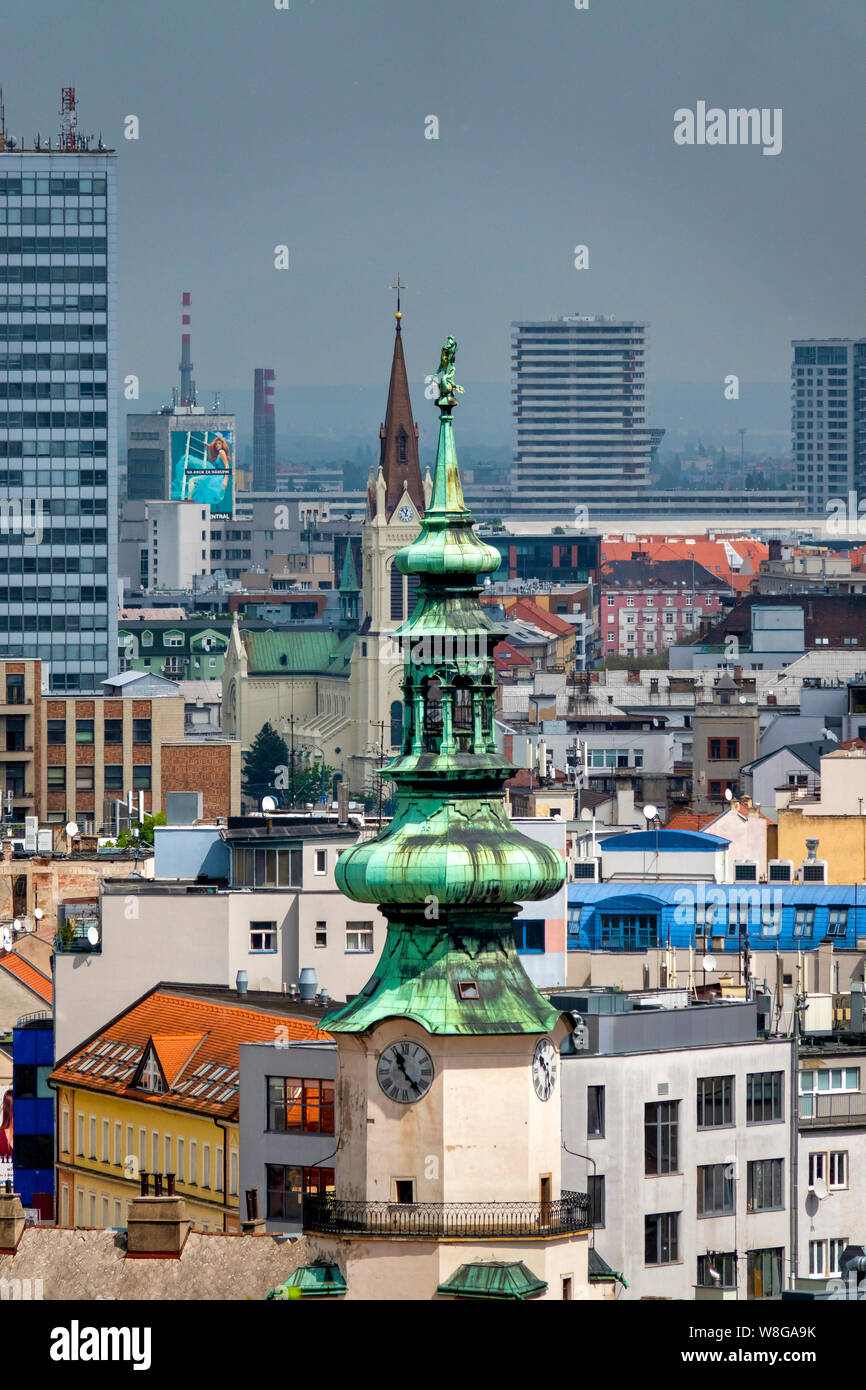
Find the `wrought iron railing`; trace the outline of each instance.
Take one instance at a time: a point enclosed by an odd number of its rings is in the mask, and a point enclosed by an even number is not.
[[[330,1196],[308,1195],[303,1200],[303,1226],[306,1231],[341,1234],[404,1236],[423,1239],[517,1237],[526,1238],[555,1236],[590,1229],[590,1201],[586,1194],[564,1192],[561,1199],[547,1203],[505,1202],[392,1203],[345,1200]]]

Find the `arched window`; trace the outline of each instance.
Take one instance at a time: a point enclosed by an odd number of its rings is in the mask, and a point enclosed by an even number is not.
[[[400,749],[403,739],[403,707],[402,702],[396,700],[391,703],[390,710],[390,719],[391,741],[392,746]]]
[[[424,699],[424,745],[426,751],[438,752],[442,731],[442,701],[441,682],[436,678],[425,678],[422,684],[422,688]]]
[[[465,749],[470,747],[473,729],[473,694],[471,681],[466,678],[456,678],[453,687],[453,716],[452,723],[458,746]]]

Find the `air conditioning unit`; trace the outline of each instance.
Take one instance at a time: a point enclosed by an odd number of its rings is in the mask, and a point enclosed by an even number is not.
[[[734,861],[734,883],[747,882],[758,882],[758,865],[756,861]]]
[[[827,884],[827,861],[807,860],[801,866],[798,872],[797,879],[801,884],[810,883]]]
[[[767,883],[777,882],[784,883],[792,883],[794,879],[794,862],[790,860],[769,860],[767,868]]]
[[[579,859],[572,862],[572,881],[599,882],[599,867],[600,861],[596,858],[590,859]]]

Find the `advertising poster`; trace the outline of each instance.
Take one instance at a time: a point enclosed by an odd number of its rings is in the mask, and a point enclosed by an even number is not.
[[[193,430],[187,431],[173,430],[171,439],[172,467],[171,499],[197,502],[210,507],[212,519],[231,519],[233,511],[233,473],[234,463],[232,431]]]

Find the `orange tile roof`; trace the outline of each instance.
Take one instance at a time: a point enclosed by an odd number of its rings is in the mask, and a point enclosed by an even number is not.
[[[0,958],[0,965],[45,1002],[51,1004],[53,999],[53,986],[52,981],[21,956],[15,953],[4,953]]]
[[[239,1045],[243,1042],[260,1042],[330,1039],[330,1035],[305,1019],[294,1018],[281,1011],[263,1012],[155,989],[61,1060],[50,1077],[55,1083],[81,1086],[146,1103],[160,1104],[234,1120],[238,1117],[238,1089]],[[158,1094],[131,1087],[150,1041],[158,1048],[163,1045],[169,1089]],[[177,1063],[180,1070],[169,1076]]]
[[[206,1036],[206,1033],[187,1033],[185,1034],[152,1034],[150,1040],[166,1081],[169,1086],[178,1078],[183,1067]]]
[[[602,540],[600,548],[600,562],[607,563],[630,559],[637,552],[650,561],[692,559],[728,584],[737,592],[748,592],[753,576],[757,573],[760,563],[768,558],[769,546],[753,539],[731,536],[725,538],[728,544],[743,560],[741,569],[732,568],[722,539],[711,540],[694,538],[691,544],[686,538],[661,540],[650,538],[643,538],[630,542],[615,538]]]
[[[674,829],[696,831],[700,831],[717,819],[721,812],[703,813],[697,813],[681,811],[674,814],[665,824],[665,829]]]
[[[542,629],[557,635],[575,634],[574,624],[568,622],[529,599],[521,597],[512,601],[506,596],[504,603],[505,613],[509,618],[516,616]]]

